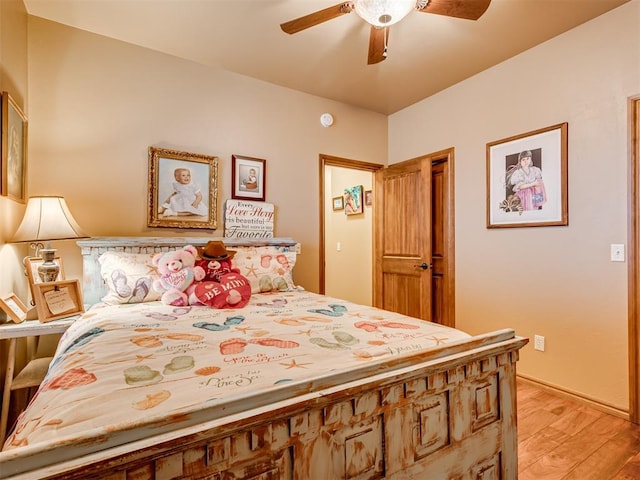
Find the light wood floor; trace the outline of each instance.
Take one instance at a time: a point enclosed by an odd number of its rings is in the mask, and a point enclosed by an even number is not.
[[[557,396],[522,382],[518,382],[518,398],[519,480],[640,480],[640,426],[574,401]]]

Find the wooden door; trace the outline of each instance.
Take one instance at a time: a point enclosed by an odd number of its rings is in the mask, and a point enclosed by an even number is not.
[[[375,206],[376,210],[374,248],[375,261],[374,270],[374,306],[426,320],[431,320],[431,160],[428,156],[395,164],[380,171],[375,174]]]
[[[450,149],[430,155],[431,163],[431,258],[432,269],[431,273],[432,281],[431,302],[432,312],[431,321],[445,325],[455,327],[455,248],[453,160],[453,149]]]

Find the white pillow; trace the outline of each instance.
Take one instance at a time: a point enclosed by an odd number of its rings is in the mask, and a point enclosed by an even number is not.
[[[140,253],[110,252],[102,253],[98,259],[101,266],[101,275],[108,288],[108,294],[101,300],[107,304],[115,304],[138,303],[160,300],[161,293],[153,289],[153,281],[161,277],[152,262],[153,253],[146,254]]]

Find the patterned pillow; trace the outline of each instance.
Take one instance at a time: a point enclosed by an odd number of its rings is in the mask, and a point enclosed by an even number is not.
[[[228,247],[237,252],[232,260],[232,267],[239,269],[241,274],[249,279],[252,293],[262,293],[274,291],[290,291],[296,288],[293,281],[292,272],[296,259],[296,253],[287,251],[291,247],[265,246],[257,247]]]
[[[98,259],[101,266],[101,275],[108,289],[107,295],[102,298],[103,302],[111,305],[115,304],[138,303],[160,300],[161,293],[154,290],[152,286],[155,279],[161,277],[152,262],[153,253],[147,253],[104,252]]]

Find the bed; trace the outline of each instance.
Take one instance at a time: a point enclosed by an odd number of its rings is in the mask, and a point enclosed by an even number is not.
[[[219,309],[203,306],[174,307],[162,304],[148,287],[154,273],[148,262],[153,254],[192,245],[202,247],[208,238],[111,237],[78,241],[83,257],[83,295],[87,310],[63,336],[44,382],[6,440],[0,456],[0,478],[131,479],[328,479],[517,479],[517,451],[515,377],[519,349],[528,342],[509,329],[473,336],[455,329],[305,291],[292,281],[297,247],[293,239],[223,240],[236,254],[232,262],[251,283],[251,301],[241,309]]]

